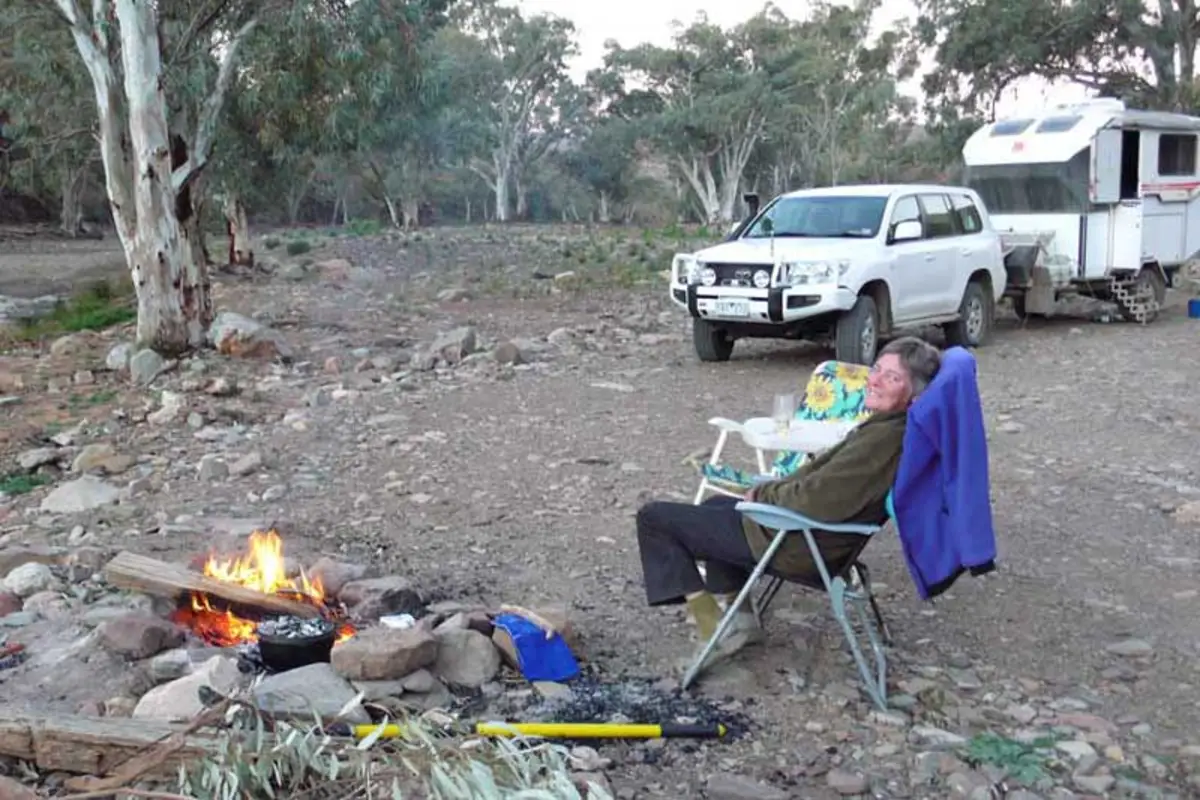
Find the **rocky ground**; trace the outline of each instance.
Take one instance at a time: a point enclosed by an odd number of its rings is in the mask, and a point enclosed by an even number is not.
[[[868,552],[892,630],[892,711],[880,714],[867,704],[823,598],[785,589],[769,620],[769,641],[710,675],[687,708],[672,697],[671,668],[693,646],[682,613],[646,610],[632,526],[636,507],[650,497],[689,499],[697,481],[683,458],[712,444],[707,417],[764,415],[774,393],[795,387],[828,352],[809,344],[743,343],[727,365],[700,365],[693,356],[685,318],[665,302],[659,276],[675,243],[664,234],[520,229],[441,231],[408,238],[324,239],[308,254],[282,240],[257,273],[219,278],[218,307],[228,312],[215,332],[223,347],[174,364],[121,346],[129,330],[77,334],[0,355],[0,526],[1,636],[27,646],[25,661],[0,673],[6,708],[126,716],[188,671],[221,682],[214,654],[155,622],[164,609],[106,585],[96,572],[119,550],[186,564],[215,544],[236,550],[250,529],[275,524],[295,564],[342,564],[345,579],[400,579],[438,609],[421,635],[475,654],[471,676],[455,673],[428,644],[412,644],[406,666],[425,673],[388,696],[485,717],[529,712],[546,692],[600,715],[638,712],[627,691],[649,693],[648,706],[683,716],[726,715],[741,735],[725,743],[605,744],[583,769],[602,772],[618,797],[817,798],[852,796],[934,798],[1200,797],[1200,629],[1196,609],[1200,478],[1194,454],[1200,418],[1190,388],[1200,376],[1188,350],[1196,335],[1176,296],[1164,317],[1148,327],[1068,318],[1019,324],[1009,316],[979,355],[1001,569],[985,579],[965,578],[935,604],[918,602],[893,538],[885,535]],[[532,691],[508,670],[494,671],[483,607],[564,608],[590,677],[574,688]],[[367,678],[343,657],[321,681]]]

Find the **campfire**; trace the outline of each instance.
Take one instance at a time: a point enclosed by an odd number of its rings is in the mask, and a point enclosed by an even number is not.
[[[342,641],[354,635],[355,629],[346,619],[342,607],[328,603],[319,578],[311,578],[302,570],[289,577],[284,557],[282,539],[275,530],[253,532],[249,537],[247,553],[236,557],[224,559],[214,554],[209,555],[202,568],[204,577],[223,584],[290,600],[313,608],[310,621],[301,620],[296,615],[273,617],[261,615],[243,616],[209,592],[192,591],[173,615],[174,621],[188,628],[205,641],[214,646],[227,647],[258,642],[260,623],[272,632],[294,631],[293,636],[308,636],[333,627],[337,628],[336,641]]]

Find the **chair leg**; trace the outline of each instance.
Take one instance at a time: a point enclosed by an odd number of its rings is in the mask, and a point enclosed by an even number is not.
[[[761,627],[763,624],[763,616],[782,586],[784,581],[777,577],[771,576],[766,587],[753,604],[755,617]]]
[[[868,600],[878,626],[879,632],[885,645],[889,646],[893,645],[893,640],[876,598],[873,593],[869,567],[861,562],[856,562],[853,567],[859,577],[863,592]]]
[[[685,674],[680,687],[685,690],[693,683],[706,664],[709,658],[734,622],[737,612],[751,596],[757,583],[773,560],[787,535],[788,531],[779,531],[767,550],[757,564],[743,587],[722,617],[715,631]]]
[[[846,580],[839,576],[832,580],[829,595],[833,614],[841,627],[869,696],[879,710],[887,710],[887,698],[886,673],[887,667],[886,654],[874,624],[866,609],[867,605],[864,594],[848,590]],[[875,668],[873,672],[863,652],[853,625],[847,614],[847,603],[854,605],[857,609],[871,649]]]

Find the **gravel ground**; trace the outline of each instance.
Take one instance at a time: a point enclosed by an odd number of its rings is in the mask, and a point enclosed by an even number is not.
[[[295,347],[303,364],[286,369],[204,355],[207,374],[231,375],[245,388],[237,399],[194,398],[208,428],[241,425],[222,441],[202,440],[184,423],[157,429],[135,421],[154,395],[100,369],[117,331],[88,341],[72,356],[30,351],[0,357],[0,373],[24,376],[21,405],[0,406],[5,459],[37,444],[38,429],[92,418],[101,439],[155,467],[154,489],[121,506],[64,518],[35,511],[49,487],[0,502],[2,542],[137,550],[182,561],[210,544],[217,518],[282,518],[289,553],[380,563],[439,595],[468,601],[565,604],[584,643],[581,652],[599,675],[661,681],[693,644],[681,612],[645,608],[632,517],[647,497],[689,499],[697,481],[683,457],[713,444],[707,417],[766,415],[773,394],[795,389],[829,352],[813,345],[760,342],[740,345],[731,363],[697,363],[684,315],[668,305],[655,275],[671,246],[630,235],[526,228],[508,237],[497,231],[438,232],[433,245],[384,239],[329,241],[312,258],[346,257],[354,268],[331,278],[328,268],[294,278],[222,279],[219,304],[271,323]],[[1083,318],[999,323],[993,342],[977,352],[989,437],[999,571],[984,578],[964,578],[934,604],[919,602],[890,532],[867,550],[896,642],[890,653],[897,710],[882,716],[867,706],[823,598],[785,589],[769,618],[769,640],[703,681],[699,691],[752,728],[728,744],[603,746],[613,791],[623,797],[931,797],[987,797],[988,786],[1007,784],[1010,797],[1195,796],[1200,792],[1200,617],[1196,616],[1200,471],[1195,455],[1200,416],[1189,388],[1200,376],[1188,349],[1197,333],[1174,293],[1169,310],[1152,326],[1092,323]],[[72,685],[68,676],[119,670],[117,663],[62,651],[79,631],[43,620],[19,634],[48,644],[4,680],[6,703],[73,712],[96,685]],[[477,357],[458,367],[389,378],[367,360],[380,355],[404,359],[436,335],[463,324],[475,327],[483,348],[511,339],[529,362],[515,368]],[[249,448],[266,454],[269,468],[256,475],[202,483],[194,466],[205,453],[236,454]],[[988,745],[987,732],[1026,744],[1046,732],[1064,740],[1036,753],[1041,780],[1016,780],[1017,761]],[[96,371],[96,384],[47,395],[48,381],[67,381],[83,364]],[[562,253],[593,250],[600,240],[611,255],[598,266]],[[177,391],[191,366],[183,365],[154,384]],[[636,248],[650,248],[648,260],[625,269]],[[534,279],[568,270],[575,278]],[[262,499],[276,485],[283,497]]]

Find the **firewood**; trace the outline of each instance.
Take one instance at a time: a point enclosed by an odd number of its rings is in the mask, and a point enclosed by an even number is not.
[[[109,583],[119,588],[142,592],[149,595],[179,600],[184,599],[195,593],[207,595],[211,599],[222,601],[236,608],[255,610],[259,612],[312,618],[321,615],[318,606],[281,595],[273,595],[211,578],[182,566],[161,561],[129,552],[121,552],[105,566],[103,573]]]

